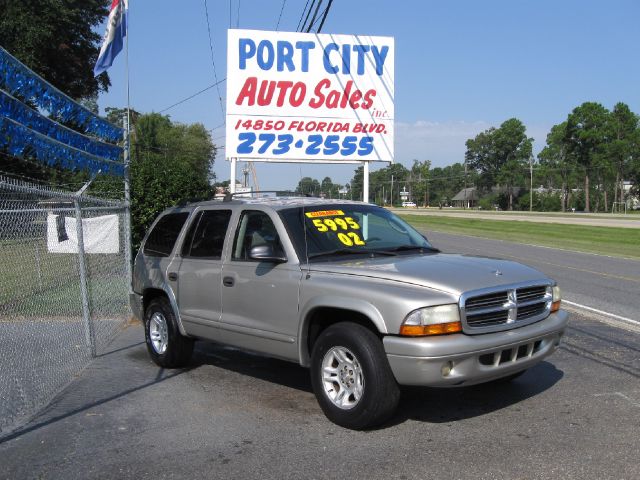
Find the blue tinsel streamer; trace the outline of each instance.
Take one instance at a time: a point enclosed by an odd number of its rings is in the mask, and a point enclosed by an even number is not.
[[[122,139],[124,131],[86,109],[26,67],[0,46],[0,86],[12,95],[26,99],[64,122],[72,122],[80,126],[87,132],[111,142],[116,142]]]
[[[42,134],[46,135],[60,142],[100,157],[115,161],[118,161],[122,152],[122,148],[118,146],[101,142],[92,138],[87,137],[43,116],[0,89],[0,117],[6,117],[11,119]]]
[[[94,173],[100,170],[104,173],[123,177],[124,171],[124,164],[119,162],[113,162],[90,154],[84,151],[63,144],[44,135],[34,131],[8,118],[0,117],[0,148],[6,149],[10,155],[18,157],[34,157],[41,162],[51,166],[58,165],[71,170],[83,169]]]

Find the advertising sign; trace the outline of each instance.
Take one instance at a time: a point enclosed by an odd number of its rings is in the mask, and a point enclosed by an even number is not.
[[[226,145],[226,156],[267,161],[394,161],[394,38],[381,37],[242,30],[228,30]]]

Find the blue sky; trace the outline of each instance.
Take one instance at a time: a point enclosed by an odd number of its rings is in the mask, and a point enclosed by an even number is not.
[[[334,0],[322,33],[393,36],[395,40],[395,161],[410,167],[413,159],[430,160],[435,167],[464,161],[465,140],[514,116],[523,121],[535,141],[534,151],[541,150],[550,127],[564,120],[573,108],[586,101],[598,101],[610,109],[618,100],[627,103],[635,113],[640,113],[640,0],[537,0],[377,1]],[[141,112],[160,111],[215,82],[203,0],[130,0],[129,54],[131,106]],[[226,77],[226,33],[228,26],[275,31],[283,0],[207,0],[213,47],[213,55],[218,81]],[[330,177],[338,184],[351,180],[356,165],[308,165],[256,164],[261,190],[294,188],[301,176]],[[200,122],[212,130],[225,122],[215,88],[166,111],[173,121],[187,123]],[[113,87],[99,98],[99,107],[126,106],[125,56],[122,52],[109,71]],[[279,29],[295,32],[306,1],[286,0]],[[219,180],[229,179],[229,165],[221,148],[214,167]],[[224,126],[211,132],[216,144],[224,145]],[[220,94],[225,105],[225,83],[220,84]]]

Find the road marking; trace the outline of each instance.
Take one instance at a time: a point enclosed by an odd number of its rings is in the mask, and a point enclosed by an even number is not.
[[[538,259],[501,253],[498,257],[503,258],[508,258],[520,260],[525,262],[538,263],[569,269],[600,276],[638,283],[640,283],[640,279],[607,273],[600,272],[576,267],[568,265],[559,264]],[[466,248],[486,253],[486,250],[475,247],[466,247]],[[562,250],[565,251],[575,253],[584,253],[567,250]],[[522,245],[533,246],[537,245],[522,244]],[[622,258],[620,257],[610,257],[613,258]],[[479,237],[470,237],[474,239]],[[545,248],[553,248],[551,247],[542,247]],[[563,249],[555,249],[559,251]],[[513,243],[512,241],[507,243]],[[597,253],[592,255],[598,255]]]
[[[625,317],[624,317],[611,313],[600,310],[584,305],[573,302],[563,299],[562,298],[562,303],[564,303],[580,308],[605,316],[611,317],[616,319],[636,325],[640,326],[640,321],[635,320]]]
[[[491,240],[506,243],[555,250],[577,254],[599,256],[613,259],[624,260],[640,261],[637,257],[618,256],[584,251],[573,250],[543,245],[523,243],[512,240],[506,240],[489,237],[449,232],[425,227],[424,229],[427,233],[432,232],[455,236],[459,236],[478,239]]]
[[[624,276],[607,273],[599,272],[581,268],[565,265],[534,259],[525,258],[516,256],[508,255],[504,255],[516,259],[534,262],[541,263],[562,268],[565,268],[582,272],[612,278],[633,282],[640,283],[640,279],[633,278]]]
[[[610,393],[594,394],[595,397],[610,396],[618,396],[626,400],[633,405],[637,407],[640,407],[640,403],[637,402],[633,399],[621,392],[612,392]]]

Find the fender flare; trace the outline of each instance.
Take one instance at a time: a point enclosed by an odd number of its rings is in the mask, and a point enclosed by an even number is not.
[[[365,301],[348,297],[343,297],[332,295],[314,297],[301,308],[299,325],[298,330],[298,338],[299,358],[301,366],[309,366],[310,358],[310,354],[307,345],[308,328],[312,312],[319,308],[335,308],[357,312],[367,317],[381,334],[387,334],[388,332],[384,319],[377,307],[370,303]]]
[[[176,298],[172,290],[165,281],[159,288],[152,288],[147,290],[160,290],[164,293],[168,300],[173,310],[174,315],[181,335],[188,337],[190,337],[184,328],[179,311]],[[143,310],[143,319],[145,314]],[[144,292],[143,297],[144,299]]]

